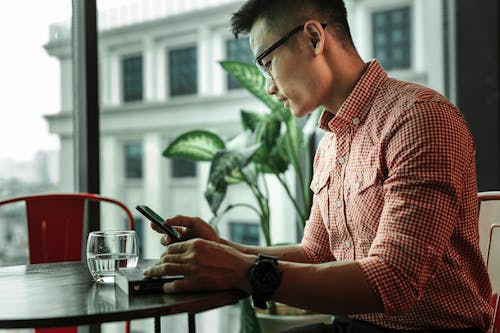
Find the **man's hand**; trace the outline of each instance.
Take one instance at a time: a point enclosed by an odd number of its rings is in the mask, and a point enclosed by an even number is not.
[[[191,291],[226,290],[233,289],[239,289],[249,293],[250,291],[250,286],[246,279],[246,275],[250,267],[255,260],[255,256],[251,255],[246,255],[228,246],[204,239],[196,238],[183,242],[170,244],[156,264],[144,272],[145,276],[149,277],[167,275],[184,275],[184,279],[166,283],[162,286],[165,293],[177,293]],[[207,232],[201,223],[197,222],[192,224],[201,228],[198,229],[194,228],[190,230],[202,230],[210,237],[211,233]],[[179,220],[187,221],[177,217],[177,224]]]
[[[208,223],[201,219],[196,217],[191,217],[179,215],[174,217],[170,218],[165,221],[165,224],[169,225],[177,229],[181,235],[182,240],[187,240],[195,238],[201,238],[215,242],[221,243],[220,239],[212,228]],[[165,235],[161,240],[161,244],[165,246],[170,244],[172,241],[171,236]],[[156,232],[163,233],[160,229],[153,224],[151,226]]]

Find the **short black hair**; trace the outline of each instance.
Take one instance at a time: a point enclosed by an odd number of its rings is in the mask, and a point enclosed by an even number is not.
[[[347,19],[347,11],[343,0],[247,0],[231,18],[231,30],[237,39],[241,33],[245,34],[249,33],[253,25],[257,19],[264,19],[266,23],[269,27],[278,29],[278,32],[282,33],[298,24],[303,23],[309,19],[316,19],[333,27],[335,35],[352,46],[354,46]]]

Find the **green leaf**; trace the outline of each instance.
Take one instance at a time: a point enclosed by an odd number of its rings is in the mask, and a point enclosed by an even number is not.
[[[258,125],[256,132],[256,141],[265,147],[270,148],[274,146],[278,137],[280,136],[281,122],[279,118],[274,114],[267,114],[261,121]]]
[[[255,131],[258,125],[263,119],[266,116],[263,114],[245,110],[241,110],[240,112],[241,120],[243,127],[245,130],[249,130],[253,132]]]
[[[163,156],[169,158],[180,158],[195,161],[211,161],[213,158],[216,152],[225,149],[225,142],[216,134],[206,130],[194,130],[183,134],[176,138],[163,152]]]
[[[239,305],[240,303],[240,333],[261,333],[260,326],[254,309],[252,306],[249,297],[244,299],[240,300]]]
[[[227,72],[238,80],[241,84],[245,88],[265,104],[272,110],[281,106],[283,108],[282,104],[274,97],[267,94],[265,88],[265,79],[263,76],[254,64],[236,61],[221,61],[220,64]]]
[[[207,189],[205,193],[205,196],[213,213],[216,214],[226,194],[228,183],[228,176],[232,179],[241,177],[240,173],[242,168],[243,168],[248,164],[258,148],[258,146],[253,146],[245,149],[235,150],[225,150],[217,152],[212,160],[208,181]]]
[[[281,134],[275,141],[271,147],[262,146],[255,154],[252,159],[257,165],[260,172],[273,174],[282,173],[286,171],[290,165],[290,161],[288,157],[286,145],[287,145],[285,134]]]
[[[209,182],[207,186],[207,188],[204,194],[207,201],[214,216],[217,216],[219,208],[225,197],[227,190],[227,183],[225,183],[219,184],[219,187],[216,187]]]

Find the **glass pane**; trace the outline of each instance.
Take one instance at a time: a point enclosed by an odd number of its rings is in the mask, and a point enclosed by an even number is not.
[[[196,163],[192,161],[188,160],[176,159],[172,159],[172,176],[173,178],[177,178],[196,177]]]
[[[386,70],[399,69],[409,69],[411,66],[411,14],[410,7],[405,7],[374,12],[372,17],[373,27],[373,51],[375,56]]]
[[[71,192],[73,188],[73,153],[71,49],[70,16],[71,18],[71,0],[52,0],[49,7],[46,2],[36,0],[0,1],[0,38],[4,46],[0,68],[0,88],[2,95],[0,102],[0,139],[2,143],[0,151],[0,200],[25,195],[60,192]],[[0,206],[0,266],[28,263],[28,254],[26,220],[24,203],[10,206]]]
[[[142,100],[143,96],[143,66],[142,55],[136,56],[130,56],[122,58],[122,66],[123,88],[123,97],[125,102],[128,102]]]
[[[124,147],[125,149],[125,172],[126,178],[133,179],[138,179],[142,178],[143,172],[143,167],[142,169],[143,161],[143,154],[142,143],[126,143]]]
[[[189,47],[187,48],[177,49],[169,51],[169,64],[168,66],[170,90],[170,96],[175,96],[193,94],[197,92],[198,75],[197,70],[197,47]]]

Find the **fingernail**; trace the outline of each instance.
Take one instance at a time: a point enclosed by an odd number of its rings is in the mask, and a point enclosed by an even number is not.
[[[147,277],[149,276],[150,272],[150,271],[151,270],[147,269],[143,271],[143,275]]]

